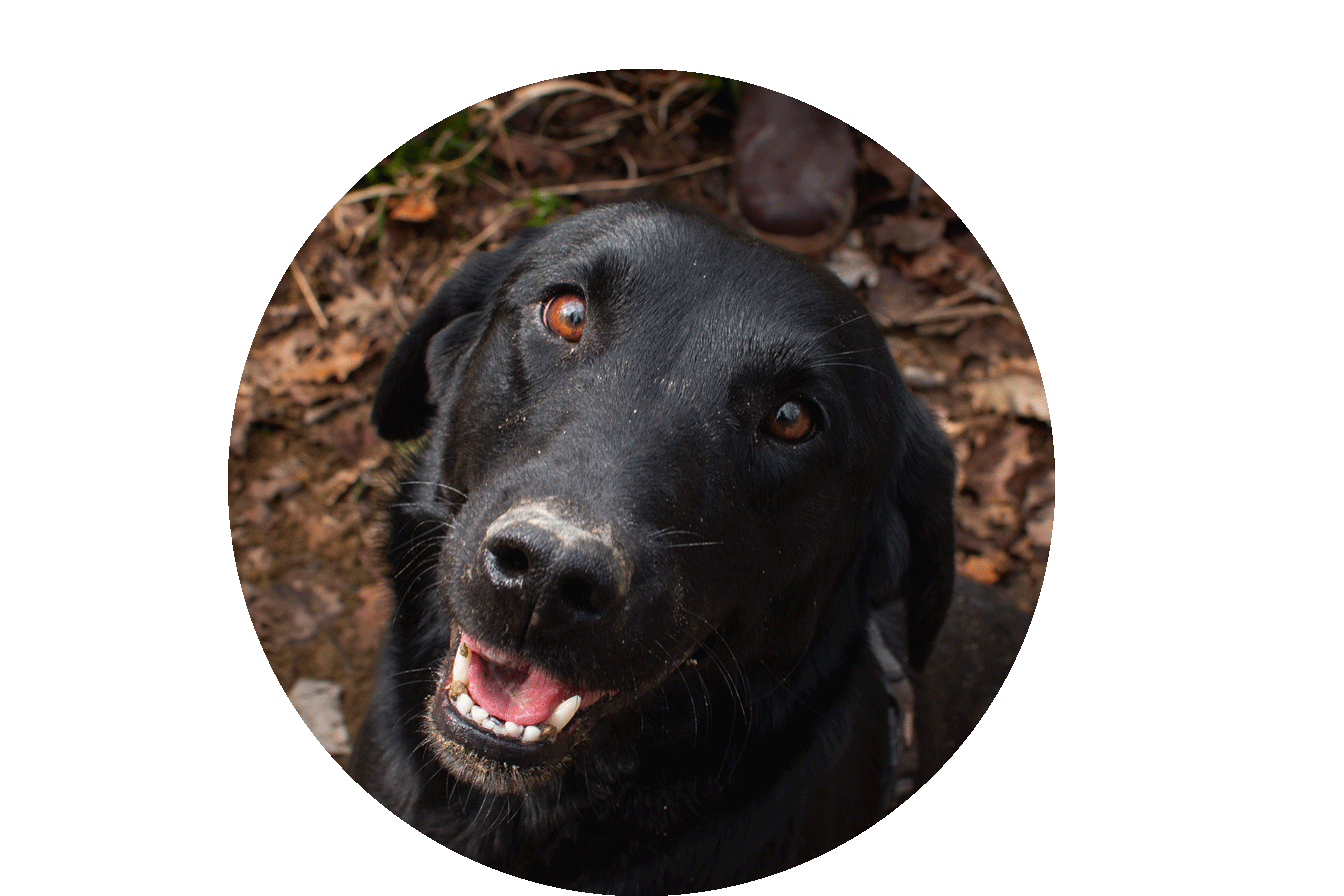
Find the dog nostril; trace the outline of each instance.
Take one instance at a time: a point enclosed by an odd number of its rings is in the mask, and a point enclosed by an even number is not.
[[[570,576],[563,579],[560,583],[558,591],[560,599],[570,607],[588,613],[597,613],[602,609],[597,591],[590,582],[582,578],[574,576]]]
[[[490,549],[497,568],[507,577],[512,578],[520,577],[526,573],[529,567],[529,562],[527,554],[519,548],[509,545],[497,545]]]

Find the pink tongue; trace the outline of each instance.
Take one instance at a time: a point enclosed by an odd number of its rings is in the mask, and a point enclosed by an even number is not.
[[[572,695],[563,684],[530,664],[507,665],[490,661],[473,651],[468,678],[470,695],[473,701],[498,719],[524,725],[537,725],[547,720],[560,702]]]

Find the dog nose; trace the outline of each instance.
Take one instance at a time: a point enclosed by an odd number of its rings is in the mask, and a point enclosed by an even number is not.
[[[509,510],[488,527],[483,544],[483,562],[487,575],[497,592],[510,595],[532,607],[529,625],[561,625],[595,620],[622,603],[628,590],[630,577],[628,565],[611,538],[609,526],[597,531],[578,525],[544,504],[527,504]]]

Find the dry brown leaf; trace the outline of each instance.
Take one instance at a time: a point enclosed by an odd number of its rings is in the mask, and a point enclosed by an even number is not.
[[[347,757],[351,751],[350,737],[341,710],[340,696],[341,686],[331,681],[299,678],[287,694],[303,721],[329,754],[336,757]]]
[[[329,319],[341,324],[353,324],[360,329],[367,329],[372,319],[388,309],[389,305],[379,301],[372,291],[359,284],[352,284],[350,293],[341,295],[327,304],[325,309]]]
[[[314,488],[314,493],[319,500],[327,504],[335,504],[358,480],[362,471],[356,468],[339,471]]]
[[[1053,503],[1055,495],[1055,474],[1053,467],[1043,471],[1028,483],[1022,503],[1022,509],[1024,513],[1029,513],[1048,502]]]
[[[848,288],[855,289],[861,285],[873,287],[878,285],[880,278],[880,271],[877,264],[869,254],[861,249],[841,245],[832,252],[827,262],[827,266]]]
[[[987,436],[985,443],[974,451],[966,466],[966,482],[977,494],[981,502],[986,504],[997,503],[1015,504],[1020,500],[1008,490],[1008,482],[1015,474],[1030,467],[1036,460],[1030,449],[1028,426],[1019,423],[1007,422]]]
[[[951,266],[954,260],[955,251],[951,244],[941,241],[930,248],[916,255],[905,264],[903,272],[905,276],[918,279],[926,279]]]
[[[368,359],[369,340],[347,331],[341,333],[320,358],[302,362],[290,370],[285,378],[286,383],[320,383],[332,380],[343,382]]]
[[[1026,417],[1049,423],[1049,413],[1044,389],[1040,380],[1024,374],[1010,374],[972,384],[970,390],[972,408],[979,412],[995,413],[1006,416]]]
[[[271,466],[263,477],[248,484],[245,491],[251,499],[260,504],[266,504],[280,497],[286,497],[299,491],[306,483],[304,462],[298,457],[290,456],[282,459]]]
[[[570,178],[575,169],[575,163],[569,154],[558,148],[540,145],[518,134],[501,135],[491,144],[490,154],[499,161],[508,165],[510,153],[517,163],[522,174],[527,175],[534,174],[544,169],[550,171],[562,179]]]
[[[315,513],[309,508],[291,508],[287,506],[290,516],[297,519],[305,533],[308,550],[312,553],[319,554],[326,552],[322,549],[341,536],[347,527],[345,523],[330,513]]]
[[[317,344],[320,337],[313,327],[299,327],[258,341],[252,348],[244,367],[244,379],[263,388],[272,394],[278,394],[282,392],[300,358]]]
[[[940,241],[946,228],[946,220],[939,218],[922,218],[909,215],[895,215],[884,217],[883,221],[874,228],[874,237],[878,245],[892,245],[900,252],[907,254],[916,254],[930,249]]]
[[[958,509],[957,522],[972,535],[985,540],[993,540],[1001,537],[1003,533],[1017,529],[1019,518],[1013,503],[999,502],[963,506]]]
[[[238,458],[246,454],[247,433],[253,418],[253,388],[250,383],[243,382],[235,399],[235,412],[230,434],[230,453]]]
[[[988,359],[1017,356],[1026,357],[1032,355],[1032,346],[1020,321],[1000,316],[985,316],[973,321],[955,340],[955,348],[964,355],[977,355]]]
[[[355,631],[355,644],[358,649],[367,650],[376,649],[381,643],[384,631],[392,610],[393,596],[387,585],[380,581],[359,588],[356,595],[361,602],[352,614]]]
[[[264,588],[244,586],[244,595],[261,639],[293,644],[307,640],[314,636],[323,624],[337,617],[341,610],[340,596],[333,590],[319,584],[290,579]]]
[[[403,196],[394,198],[389,204],[389,217],[393,220],[415,223],[428,221],[435,217],[438,210],[435,198],[437,187],[429,187],[424,189],[414,191]]]
[[[914,174],[906,164],[878,144],[870,140],[864,140],[861,149],[862,158],[869,167],[888,180],[894,192],[903,194],[909,191]]]
[[[896,324],[929,307],[936,299],[936,294],[924,284],[908,279],[889,269],[882,269],[876,286],[868,290],[868,302],[870,313],[880,326]]]
[[[1025,528],[1028,536],[1035,546],[1045,548],[1049,547],[1052,534],[1054,509],[1053,502],[1040,510],[1028,521]]]
[[[291,383],[286,390],[286,394],[296,404],[303,407],[311,407],[319,402],[328,400],[330,397],[329,390],[310,383]]]
[[[1006,553],[1001,551],[992,551],[986,554],[969,556],[961,565],[961,572],[968,577],[983,584],[996,584],[1005,572],[1012,567],[1012,561]]]
[[[352,372],[360,367],[364,361],[363,353],[333,353],[322,359],[304,362],[291,371],[290,380],[297,383],[320,383],[334,380],[344,382]]]

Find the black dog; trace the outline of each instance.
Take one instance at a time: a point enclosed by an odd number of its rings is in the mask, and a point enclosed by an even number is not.
[[[664,894],[717,888],[767,875],[821,854],[870,826],[893,806],[903,710],[892,696],[902,663],[922,664],[945,613],[953,582],[952,460],[945,438],[902,384],[883,340],[855,297],[828,271],[697,214],[643,203],[599,207],[472,258],[443,286],[393,351],[372,412],[380,435],[401,441],[427,434],[392,506],[388,554],[396,598],[372,709],[358,736],[350,773],[388,808],[425,834],[471,858],[533,881],[587,891]]]

